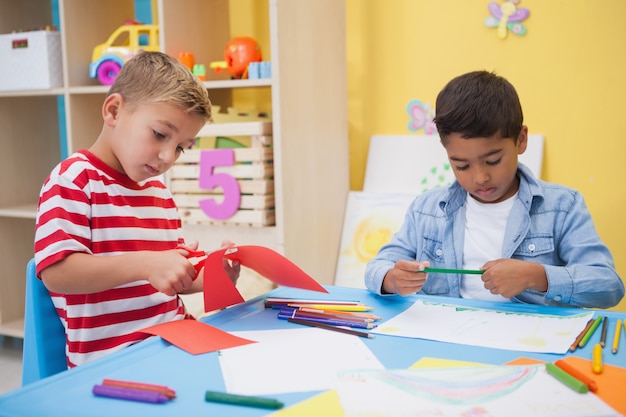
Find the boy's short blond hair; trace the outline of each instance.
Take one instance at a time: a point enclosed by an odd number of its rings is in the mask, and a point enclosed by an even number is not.
[[[125,103],[132,109],[139,105],[160,102],[168,103],[179,107],[190,113],[194,113],[202,117],[208,122],[212,121],[211,112],[211,104],[207,90],[199,79],[186,67],[176,59],[162,52],[151,52],[143,51],[124,64],[117,76],[107,95],[118,93],[123,97]]]

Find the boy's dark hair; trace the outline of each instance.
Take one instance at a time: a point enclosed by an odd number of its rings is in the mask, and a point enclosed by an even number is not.
[[[438,95],[436,101],[434,122],[444,147],[447,136],[453,133],[461,133],[464,138],[489,137],[497,133],[503,138],[512,138],[516,141],[523,125],[523,113],[517,92],[511,83],[504,78],[488,71],[475,71],[464,74],[453,79],[444,87]]]

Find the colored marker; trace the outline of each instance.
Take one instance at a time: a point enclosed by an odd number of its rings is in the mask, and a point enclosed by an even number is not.
[[[302,308],[297,309],[289,307],[286,307],[280,310],[280,312],[285,312],[296,311],[300,313],[314,316],[339,319],[348,320],[358,322],[374,322],[374,319],[368,317],[352,316],[356,313],[339,311]]]
[[[587,323],[584,329],[581,331],[572,344],[569,349],[573,353],[579,345],[582,339],[594,323],[594,319],[590,319]]]
[[[383,319],[378,316],[368,313],[351,312],[347,311],[334,310],[318,309],[314,309],[306,307],[300,307],[299,310],[304,311],[315,312],[334,315],[339,316],[345,316],[366,319],[373,321],[378,321]]]
[[[598,387],[596,382],[572,366],[563,360],[558,360],[553,363],[561,369],[569,374],[576,379],[581,381],[586,384],[589,390],[593,392],[597,392]]]
[[[602,352],[602,347],[600,344],[596,344],[593,349],[592,354],[592,371],[597,374],[598,374],[602,373],[603,369]]]
[[[299,304],[288,304],[287,307],[293,307],[297,308],[306,307],[316,309],[321,309],[343,311],[361,312],[370,311],[374,309],[368,306],[362,305],[342,305],[336,304],[332,305],[330,304],[326,305],[306,304],[305,305]]]
[[[484,272],[484,270],[471,270],[455,269],[437,268],[433,268],[427,267],[420,271],[415,271],[418,272],[439,273],[460,274],[469,274],[482,275]]]
[[[619,347],[620,335],[621,331],[622,321],[621,319],[618,319],[616,324],[614,338],[612,349],[613,354],[617,353]]]
[[[331,317],[321,317],[304,313],[300,313],[299,311],[295,310],[292,312],[281,310],[277,316],[280,319],[287,319],[294,318],[317,322],[335,326],[344,326],[358,328],[371,329],[377,326],[370,322],[366,322],[360,321],[360,322],[349,320],[344,320]]]
[[[374,335],[369,333],[351,329],[341,327],[337,327],[323,323],[313,321],[290,318],[289,317],[288,321],[293,323],[305,325],[342,333],[358,336],[361,337],[372,338],[376,337]]]
[[[582,339],[579,344],[579,348],[583,348],[589,340],[599,325],[602,320],[602,316],[598,316],[594,321],[591,326]]]
[[[602,324],[601,339],[600,344],[604,349],[604,347],[606,344],[606,340],[608,324],[608,317],[604,315]]]
[[[561,382],[575,391],[579,393],[587,393],[589,389],[587,385],[583,382],[577,379],[554,364],[552,363],[546,363],[545,365],[547,372]]]
[[[278,298],[270,298],[272,297],[264,299],[264,304],[266,308],[281,308],[289,304],[305,304],[310,305],[314,304],[321,305],[334,305],[338,304],[343,305],[358,305],[362,304],[358,301],[348,300],[342,300],[300,299]]]
[[[275,399],[243,395],[231,394],[223,392],[206,391],[205,396],[205,401],[243,406],[273,409],[279,409],[283,407],[283,403]]]
[[[150,403],[164,403],[170,400],[167,396],[157,392],[144,390],[127,388],[105,385],[94,385],[92,392],[97,396],[141,402]]]

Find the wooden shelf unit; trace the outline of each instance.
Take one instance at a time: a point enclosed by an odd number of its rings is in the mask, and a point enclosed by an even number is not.
[[[324,285],[333,283],[349,181],[346,60],[345,41],[345,0],[264,0],[268,9],[270,49],[267,54],[272,65],[272,79],[231,80],[224,74],[207,73],[206,84],[213,103],[225,109],[232,105],[234,93],[247,89],[270,89],[274,148],[275,226],[253,227],[202,225],[184,225],[187,241],[199,240],[202,248],[209,250],[217,248],[225,238],[239,244],[260,244],[279,251]],[[87,76],[92,49],[134,13],[134,0],[58,0],[62,51],[63,87],[48,90],[0,92],[0,139],[3,151],[0,155],[0,263],[0,335],[20,336],[23,322],[26,263],[33,255],[35,209],[41,184],[52,168],[60,161],[63,148],[69,153],[91,146],[102,128],[101,105],[108,88]],[[197,62],[206,64],[223,59],[223,49],[230,38],[239,34],[230,34],[230,2],[226,0],[158,0],[161,50],[175,57],[182,51],[193,51]],[[52,22],[51,0],[0,0],[0,33],[8,33],[21,28],[35,28]],[[59,134],[59,114],[65,119],[66,138]],[[57,97],[64,97],[64,112],[59,113]]]

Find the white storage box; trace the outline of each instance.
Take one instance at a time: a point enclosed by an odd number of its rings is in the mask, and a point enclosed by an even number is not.
[[[37,89],[48,89],[62,86],[63,82],[62,73],[60,33],[42,30],[36,31],[22,32],[0,35],[0,91],[30,90]]]

